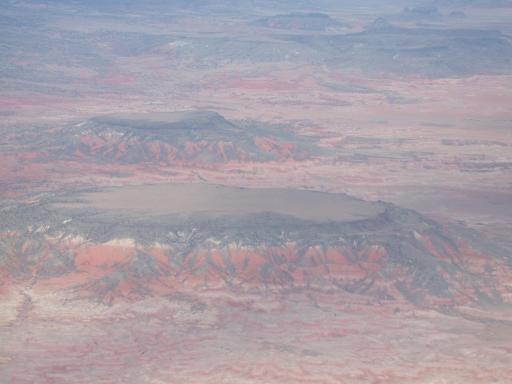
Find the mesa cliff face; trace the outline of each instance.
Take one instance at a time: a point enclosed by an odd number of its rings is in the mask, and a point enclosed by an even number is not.
[[[269,212],[209,216],[201,214],[180,215],[165,215],[149,218],[144,212],[117,211],[110,214],[101,214],[91,206],[55,209],[52,202],[7,209],[2,212],[4,222],[14,224],[2,232],[4,282],[29,281],[40,287],[50,286],[72,291],[79,295],[107,303],[138,300],[150,296],[197,289],[225,289],[242,292],[341,291],[363,295],[383,301],[403,301],[422,306],[511,302],[511,291],[504,278],[510,273],[510,261],[498,254],[492,255],[479,253],[474,239],[461,238],[453,231],[415,212],[384,203],[373,203],[374,212],[366,218],[322,222]],[[309,209],[318,209],[314,200]]]
[[[187,111],[182,112],[129,115],[116,115],[95,117],[69,127],[64,127],[53,134],[52,148],[43,155],[44,159],[51,160],[55,156],[62,159],[91,161],[96,163],[152,165],[205,165],[235,161],[262,161],[304,158],[311,154],[306,150],[305,144],[287,134],[283,128],[248,122],[230,122],[216,112],[204,111]]]

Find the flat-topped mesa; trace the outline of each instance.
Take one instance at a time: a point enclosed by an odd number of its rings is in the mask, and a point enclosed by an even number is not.
[[[177,218],[202,220],[222,219],[229,217],[240,217],[257,214],[268,214],[293,218],[300,221],[327,222],[347,222],[374,218],[385,211],[386,204],[368,202],[342,194],[326,193],[304,190],[264,188],[242,188],[200,183],[192,184],[171,184],[147,185],[107,189],[103,191],[83,194],[84,206],[98,209],[103,212],[122,212],[126,215],[140,218],[160,216],[168,216],[171,222],[178,222]]]
[[[251,25],[262,27],[273,28],[277,29],[290,30],[319,31],[334,27],[341,27],[345,25],[326,14],[320,13],[291,13],[289,14],[283,14],[265,17],[255,20]]]
[[[168,165],[209,165],[227,162],[285,160],[305,159],[314,151],[314,146],[303,138],[292,135],[283,127],[262,123],[242,121],[229,121],[215,111],[194,110],[192,111],[127,114],[118,114],[98,116],[62,130],[53,137],[54,145],[49,155],[57,154],[69,160],[88,160],[94,162],[121,164]]]
[[[434,21],[443,18],[443,16],[440,12],[437,7],[433,6],[421,6],[419,7],[411,7],[413,8],[408,7],[404,8],[401,13],[398,17],[406,20],[413,21]]]
[[[171,112],[109,115],[100,116],[90,119],[87,125],[102,127],[116,127],[120,130],[139,132],[145,134],[165,135],[168,134],[173,135],[177,130],[187,131],[196,131],[197,130],[219,132],[224,130],[235,131],[237,130],[235,125],[216,112],[210,111],[183,111],[179,112]]]
[[[395,32],[399,30],[399,27],[397,27],[392,24],[387,20],[385,18],[379,17],[372,22],[366,26],[366,31],[377,32],[375,33]]]
[[[237,290],[341,290],[382,300],[404,300],[420,305],[508,301],[501,278],[507,274],[493,274],[499,270],[507,271],[511,268],[499,254],[481,254],[473,246],[475,240],[458,234],[416,212],[383,202],[368,202],[345,195],[301,190],[273,189],[251,189],[201,184],[171,184],[122,187],[72,195],[39,205],[19,207],[13,212],[4,211],[0,219],[13,225],[0,244],[9,254],[17,255],[16,259],[0,259],[2,270],[10,276],[32,278],[44,283],[45,278],[62,279],[63,288],[72,288],[95,299],[109,302],[118,299],[122,288],[124,297],[135,300],[150,295],[200,288],[205,289],[220,287]],[[13,239],[13,232],[26,239],[25,243]]]

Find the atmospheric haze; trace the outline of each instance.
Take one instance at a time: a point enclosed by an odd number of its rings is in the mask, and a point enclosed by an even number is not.
[[[0,383],[29,384],[70,383],[183,384],[371,384],[512,383],[512,43],[512,0],[258,0],[103,0],[0,0]]]

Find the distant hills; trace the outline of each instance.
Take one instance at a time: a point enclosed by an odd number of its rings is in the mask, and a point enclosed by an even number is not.
[[[363,71],[401,75],[415,75],[431,77],[454,77],[488,73],[509,73],[512,69],[512,47],[511,38],[496,31],[488,30],[460,29],[409,28],[395,26],[382,19],[378,19],[363,32],[345,35],[291,37],[290,39],[316,52],[330,65],[348,68],[356,68]]]
[[[248,40],[241,42],[222,38],[200,39],[191,39],[173,50],[172,56],[176,62],[200,68],[216,66],[231,62],[248,63],[274,63],[292,60],[296,63],[307,63],[320,64],[362,72],[386,75],[410,75],[433,78],[470,76],[480,74],[506,74],[512,72],[512,42],[509,36],[493,30],[403,27],[379,18],[376,22],[370,23],[364,31],[357,33],[314,34],[304,32],[300,34],[275,36],[269,41]]]
[[[236,21],[242,34],[175,34],[172,30],[131,28],[130,20],[123,20],[125,30],[103,28],[68,31],[44,27],[52,20],[54,9],[16,19],[16,7],[0,17],[3,43],[0,47],[0,76],[15,82],[18,86],[31,91],[39,84],[44,90],[50,83],[66,89],[65,85],[77,80],[84,88],[91,87],[102,91],[116,89],[118,85],[101,79],[109,76],[120,61],[130,62],[134,67],[144,59],[156,60],[175,70],[194,70],[217,69],[236,64],[285,63],[320,65],[372,74],[429,77],[436,78],[469,76],[483,74],[512,74],[512,46],[511,37],[497,30],[478,28],[459,29],[457,21],[465,17],[463,2],[455,2],[452,9],[430,7],[409,7],[396,14],[367,25],[366,29],[357,33],[342,33],[338,30],[345,25],[325,12],[294,12],[256,18],[254,14],[244,14]],[[77,77],[79,73],[96,73],[98,78],[95,83]],[[163,23],[161,15],[142,16],[159,25]],[[124,87],[135,90],[138,86],[125,83]],[[92,17],[79,7],[76,12],[85,12],[83,17]],[[169,17],[176,17],[175,11],[170,12]],[[398,23],[412,24],[406,28]],[[74,68],[66,72],[60,68]],[[35,56],[38,60],[25,60]]]
[[[320,31],[330,28],[344,26],[345,24],[338,21],[325,14],[319,13],[291,13],[289,14],[283,14],[265,17],[258,19],[251,23],[254,26],[271,28],[289,30]]]
[[[405,7],[400,15],[403,19],[423,21],[432,20],[437,20],[442,18],[443,14],[439,11],[437,7],[431,6],[425,6],[421,7]]]

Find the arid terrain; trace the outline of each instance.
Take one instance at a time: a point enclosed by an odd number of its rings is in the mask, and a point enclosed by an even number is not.
[[[376,1],[320,0],[133,1],[129,0],[0,0],[0,383],[255,384],[335,384],[512,383],[512,58],[512,2],[505,0]]]

